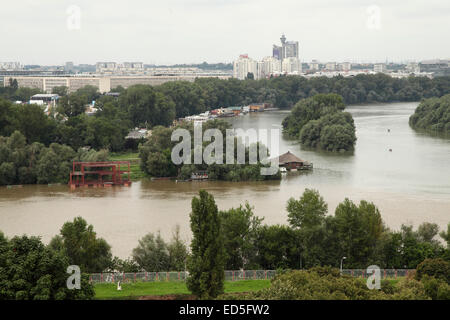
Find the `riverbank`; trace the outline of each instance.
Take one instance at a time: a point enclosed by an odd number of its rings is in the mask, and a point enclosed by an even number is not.
[[[205,189],[213,195],[220,210],[226,210],[249,201],[258,217],[264,217],[264,224],[285,224],[287,220],[286,203],[290,197],[298,199],[306,188],[317,189],[328,204],[329,212],[334,212],[337,205],[347,197],[356,203],[363,199],[374,203],[380,210],[381,215],[389,229],[398,230],[402,224],[412,223],[415,227],[426,221],[438,224],[443,231],[447,226],[450,209],[450,168],[448,161],[450,154],[450,141],[418,133],[409,127],[408,120],[418,103],[400,103],[365,106],[352,106],[347,109],[354,116],[358,141],[353,155],[328,154],[304,149],[294,141],[281,139],[279,154],[290,151],[301,158],[314,163],[314,171],[286,175],[279,181],[246,182],[200,181],[193,183],[176,183],[172,181],[153,181],[142,179],[133,183],[131,187],[93,188],[82,188],[72,191],[67,186],[25,185],[21,188],[0,187],[0,225],[6,236],[26,234],[40,236],[46,244],[58,232],[63,224],[80,215],[95,226],[96,233],[110,244],[114,255],[126,259],[141,237],[150,232],[161,232],[163,239],[170,239],[173,226],[179,223],[182,239],[190,241],[189,215],[193,196],[197,196],[199,189]],[[235,128],[271,128],[279,124],[286,115],[285,111],[252,113],[245,117],[230,118]],[[134,155],[119,155],[131,159],[138,156]]]

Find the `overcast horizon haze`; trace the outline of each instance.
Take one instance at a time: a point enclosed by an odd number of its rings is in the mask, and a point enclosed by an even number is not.
[[[245,0],[181,0],[153,1],[135,0],[126,2],[117,0],[104,1],[70,0],[19,0],[3,3],[0,13],[1,41],[0,61],[19,61],[24,64],[61,65],[70,60],[77,64],[94,64],[99,61],[137,61],[149,64],[167,65],[178,64],[231,62],[244,52],[257,61],[272,54],[272,44],[280,44],[280,36],[284,33],[289,41],[299,41],[300,60],[305,63],[315,59],[320,61],[381,62],[386,60],[399,62],[450,58],[449,32],[450,28],[450,2],[433,0],[392,1],[342,0],[291,1]]]

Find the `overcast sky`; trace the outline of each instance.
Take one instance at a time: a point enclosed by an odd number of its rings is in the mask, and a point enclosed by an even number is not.
[[[289,0],[107,0],[2,0],[0,12],[0,61],[19,61],[26,64],[54,65],[72,61],[76,64],[103,61],[140,61],[145,63],[164,64],[213,62],[232,62],[239,54],[246,53],[257,60],[272,54],[272,44],[278,44],[282,32],[290,40],[299,41],[301,61],[306,62],[316,59],[320,61],[398,61],[440,58],[450,58],[450,0]],[[77,8],[81,10],[77,20]]]

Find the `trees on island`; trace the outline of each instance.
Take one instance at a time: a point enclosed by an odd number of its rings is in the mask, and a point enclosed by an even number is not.
[[[212,145],[216,142],[203,141],[201,153],[202,155],[202,162],[195,165],[193,159],[195,144],[194,124],[190,123],[183,123],[174,127],[168,128],[160,126],[154,127],[152,134],[145,143],[140,145],[139,150],[140,163],[142,170],[152,177],[178,177],[182,179],[190,179],[192,173],[207,171],[209,179],[233,181],[266,180],[279,180],[282,175],[278,172],[273,175],[261,175],[261,168],[270,166],[270,164],[264,164],[259,160],[255,163],[250,163],[249,153],[252,146],[245,146],[240,138],[234,137],[233,152],[233,163],[227,164],[225,138],[223,138],[223,145],[218,146],[223,149],[223,158],[211,164],[207,164],[204,160],[204,154],[215,156],[215,149],[208,154],[207,149],[210,144]],[[172,161],[172,151],[178,143],[187,143],[191,156],[191,164],[184,163],[176,164]],[[202,140],[207,129],[218,129],[221,133],[222,137],[226,137],[226,130],[231,128],[231,125],[225,121],[216,119],[202,123]],[[184,129],[189,132],[189,136],[186,141],[171,141],[172,133],[178,129]],[[244,149],[245,164],[238,164],[236,160],[239,151]],[[260,152],[268,150],[262,144],[258,143],[254,146],[258,155],[260,148],[265,148]],[[179,157],[185,156],[184,153]]]
[[[349,151],[353,150],[356,140],[354,121],[350,113],[342,112],[345,107],[342,96],[335,94],[318,94],[310,98],[299,101],[294,107],[289,115],[282,122],[284,133],[291,137],[299,139],[300,143],[304,146],[311,148],[317,148],[322,150],[335,152],[340,151]]]

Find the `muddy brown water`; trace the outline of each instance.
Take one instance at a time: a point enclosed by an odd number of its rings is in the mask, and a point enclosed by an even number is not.
[[[94,228],[100,237],[105,238],[112,246],[113,254],[126,258],[144,234],[160,230],[164,238],[169,239],[175,225],[179,223],[184,240],[190,241],[189,216],[191,198],[204,188],[213,194],[220,209],[225,209],[248,202],[255,207],[255,214],[262,217],[267,224],[287,223],[286,201],[291,197],[299,198],[305,188],[317,188],[329,204],[329,212],[333,213],[337,204],[347,197],[354,201],[364,199],[374,202],[379,208],[386,224],[393,229],[399,228],[402,223],[411,223],[416,226],[425,221],[437,223],[443,229],[450,220],[450,140],[415,132],[408,125],[408,120],[418,103],[395,103],[360,106],[352,106],[346,109],[352,113],[356,124],[358,141],[353,155],[334,155],[303,149],[294,141],[280,139],[280,153],[290,151],[301,158],[314,163],[314,171],[307,173],[288,174],[281,181],[261,182],[234,182],[211,181],[198,182],[150,181],[144,180],[136,182],[130,187],[94,188],[71,190],[65,185],[53,186],[33,185],[15,189],[0,188],[0,229],[8,236],[25,234],[41,236],[44,242],[48,242],[59,230],[63,224],[77,216],[83,216]],[[284,110],[246,115],[230,119],[235,128],[280,128],[282,119],[288,114]]]

